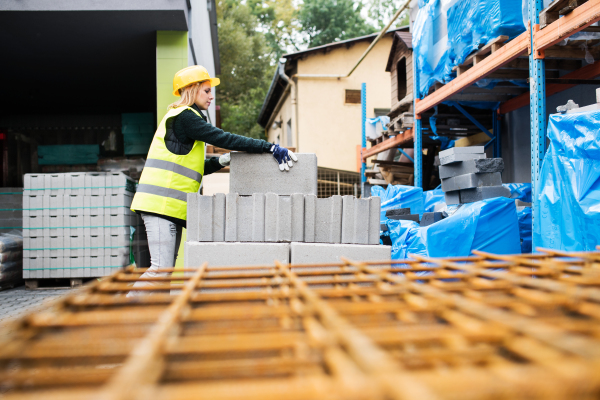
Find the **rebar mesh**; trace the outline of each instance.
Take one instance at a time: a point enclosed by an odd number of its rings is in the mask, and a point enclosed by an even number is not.
[[[144,296],[126,297],[133,282],[139,281],[144,270],[131,267],[86,287],[6,327],[0,349],[1,390],[5,399],[43,398],[48,399],[122,399],[137,398],[170,399],[204,398],[217,399],[308,399],[506,399],[591,398],[600,395],[600,253],[563,253],[549,250],[535,255],[501,256],[483,253],[468,258],[432,259],[421,257],[403,261],[357,262],[348,260],[333,264],[238,267],[201,267],[175,271],[171,276],[145,279],[154,283]]]

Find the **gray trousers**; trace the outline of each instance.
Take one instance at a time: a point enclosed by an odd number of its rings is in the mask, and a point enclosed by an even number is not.
[[[146,230],[151,262],[151,266],[141,277],[153,277],[170,276],[172,273],[166,273],[156,272],[158,269],[174,267],[181,240],[182,231],[182,227],[163,218],[157,216],[141,213]],[[144,282],[136,282],[132,287],[147,287],[169,283],[169,281],[161,281],[151,282],[148,281]],[[132,291],[128,293],[127,297],[142,295],[152,293],[158,293],[169,294],[169,291]]]

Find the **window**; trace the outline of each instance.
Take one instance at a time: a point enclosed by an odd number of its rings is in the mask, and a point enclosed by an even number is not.
[[[398,61],[396,69],[397,79],[397,96],[398,100],[402,100],[406,96],[407,92],[407,87],[406,64],[406,58],[404,57]]]
[[[354,90],[346,89],[345,94],[345,103],[348,104],[361,104],[361,90]]]
[[[292,121],[293,120],[289,119],[286,125],[287,135],[287,145],[288,147],[292,147],[293,146],[292,127]]]

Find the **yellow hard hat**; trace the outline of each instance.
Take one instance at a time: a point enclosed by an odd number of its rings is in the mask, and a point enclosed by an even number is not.
[[[173,82],[173,95],[180,96],[179,90],[193,83],[197,82],[210,81],[212,88],[220,84],[220,78],[211,78],[206,68],[198,65],[194,65],[185,68],[177,72],[174,77]]]

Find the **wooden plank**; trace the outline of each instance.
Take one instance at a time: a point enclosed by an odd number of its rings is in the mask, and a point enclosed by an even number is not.
[[[368,157],[375,155],[392,148],[403,147],[401,146],[410,141],[411,147],[414,139],[413,130],[409,129],[403,133],[399,134],[392,138],[386,140],[381,143],[374,146],[368,149],[363,149],[362,154],[362,159],[366,161]]]
[[[416,114],[421,114],[446,100],[453,94],[470,86],[479,80],[485,78],[506,63],[511,61],[528,51],[529,35],[529,31],[526,31],[486,58],[475,66],[447,84],[439,90],[427,96],[416,103]]]
[[[581,69],[568,73],[561,77],[565,79],[593,79],[600,76],[600,62],[595,62],[597,63],[587,65]],[[501,105],[499,110],[502,115],[525,106],[529,104],[530,100],[529,91],[512,99],[507,101]],[[563,91],[575,86],[574,85],[551,84],[546,86],[546,96],[548,97],[552,95]]]
[[[499,49],[501,45],[510,38],[507,36],[502,35],[493,39],[480,49],[469,55],[461,65],[453,67],[453,71],[457,70],[461,66],[468,66],[471,64],[475,65],[477,63],[483,60],[484,56]]]
[[[546,49],[558,43],[564,39],[600,20],[600,0],[590,0],[578,7],[568,14],[550,24],[544,28],[534,33],[535,47],[538,51]]]
[[[371,163],[376,164],[394,166],[410,167],[412,168],[414,166],[413,163],[408,163],[396,161],[375,160],[374,160],[371,160]]]

